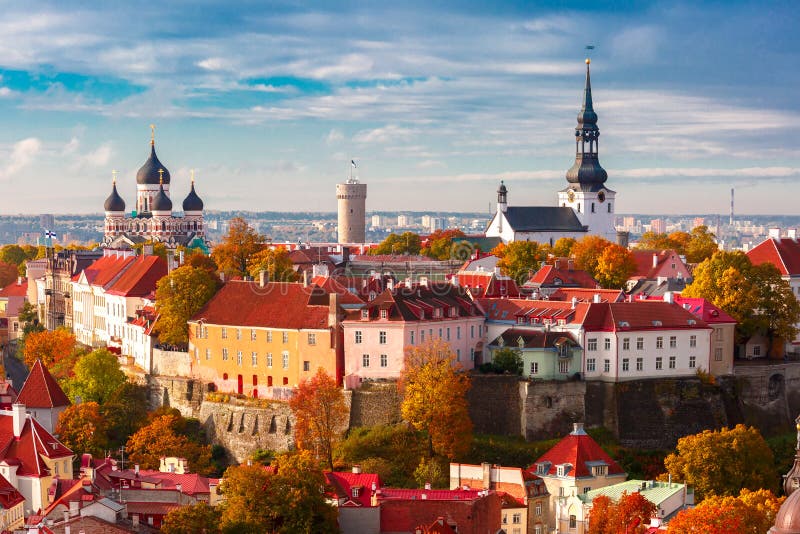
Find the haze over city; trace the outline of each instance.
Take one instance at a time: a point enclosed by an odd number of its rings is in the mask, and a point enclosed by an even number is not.
[[[334,211],[334,185],[348,175],[351,158],[359,162],[358,176],[369,185],[368,210],[413,209],[417,210],[488,211],[500,178],[506,181],[513,204],[552,204],[574,157],[573,132],[583,86],[585,54],[591,55],[595,107],[601,128],[600,159],[609,173],[608,186],[619,192],[617,213],[727,213],[730,187],[737,187],[737,213],[793,213],[799,191],[796,142],[786,134],[800,119],[793,88],[798,86],[796,11],[790,2],[772,2],[766,7],[752,4],[599,2],[587,9],[584,3],[509,3],[487,6],[479,2],[328,4],[309,8],[295,3],[187,3],[88,6],[82,3],[49,3],[8,5],[0,34],[0,106],[3,116],[0,212],[11,213],[97,213],[109,189],[112,168],[119,170],[119,194],[132,197],[135,171],[148,156],[149,124],[155,123],[159,157],[173,174],[175,195],[184,196],[190,168],[196,169],[197,186],[209,209]]]

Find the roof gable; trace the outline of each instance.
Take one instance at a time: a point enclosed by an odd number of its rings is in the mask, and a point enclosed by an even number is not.
[[[40,359],[37,359],[19,393],[16,401],[32,408],[49,408],[69,406],[71,402],[60,387],[55,379],[43,364]]]
[[[131,297],[143,297],[155,290],[157,281],[167,275],[167,265],[165,260],[158,256],[143,256],[137,257],[121,275],[112,284],[107,290],[107,294]]]
[[[607,475],[625,475],[624,471],[600,446],[597,442],[583,430],[582,426],[576,425],[575,429],[539,458],[534,464],[544,466],[546,471],[536,470],[534,465],[528,470],[540,476],[558,476],[558,465],[568,464],[573,467],[562,475],[568,478],[592,477],[591,465],[607,465]]]
[[[800,244],[795,240],[787,238],[777,239],[770,237],[746,253],[753,265],[759,265],[765,263],[770,263],[776,266],[782,275],[787,276],[791,276],[800,275]]]

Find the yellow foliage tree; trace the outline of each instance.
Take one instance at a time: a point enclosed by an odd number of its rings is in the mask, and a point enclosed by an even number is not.
[[[636,270],[637,266],[633,255],[628,249],[616,244],[610,243],[602,252],[597,262],[595,277],[598,282],[603,288],[610,289],[620,289]]]
[[[542,262],[547,256],[547,251],[536,242],[530,241],[514,241],[507,244],[500,244],[492,250],[492,254],[496,255],[499,259],[497,264],[501,269],[502,273],[516,280],[517,283],[521,284],[525,282],[530,278],[532,274],[538,270]]]
[[[220,269],[227,276],[245,276],[248,271],[248,261],[255,253],[260,251],[264,246],[266,239],[253,228],[241,216],[229,220],[229,230],[220,243],[215,246],[212,252],[212,257]]]
[[[738,496],[713,496],[702,501],[697,507],[680,512],[668,525],[668,534],[692,534],[696,533],[711,534],[735,534],[766,533],[774,523],[779,509],[785,498],[775,496],[771,491],[762,489],[755,491],[743,489]]]
[[[198,443],[175,431],[180,425],[180,419],[174,415],[164,415],[155,418],[151,423],[143,427],[130,437],[126,445],[131,463],[139,464],[143,469],[158,469],[160,464],[160,457],[169,456],[183,457],[187,459],[191,470],[202,474],[211,471],[211,451],[209,446]]]
[[[598,264],[605,249],[614,244],[601,237],[593,235],[589,235],[576,242],[572,248],[572,254],[575,259],[576,267],[589,273],[593,278],[597,279]]]
[[[449,345],[445,342],[437,339],[411,348],[406,352],[405,363],[398,386],[402,395],[401,416],[416,429],[427,433],[429,455],[439,454],[452,459],[469,450],[472,437],[472,423],[469,416],[466,394],[471,384],[468,376],[462,372]]]
[[[293,268],[293,264],[287,251],[282,248],[272,249],[266,248],[253,254],[248,261],[248,272],[250,276],[257,280],[261,271],[265,271],[269,276],[269,280],[276,281],[295,281],[298,277]]]

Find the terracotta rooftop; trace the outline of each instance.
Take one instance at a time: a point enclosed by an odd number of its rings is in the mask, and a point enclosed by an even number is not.
[[[104,287],[111,283],[131,264],[135,261],[134,257],[111,256],[103,256],[87,266],[84,270],[79,272],[73,277],[73,281],[80,281],[84,274],[88,285]]]
[[[348,320],[361,320],[363,313],[368,313],[371,319],[378,319],[382,311],[386,311],[386,321],[413,321],[450,320],[454,318],[479,317],[483,315],[483,310],[472,301],[464,288],[458,287],[446,282],[431,283],[427,285],[419,285],[407,286],[400,284],[393,289],[387,289],[370,302],[361,310],[350,312]],[[449,314],[454,309],[458,312],[455,317]]]
[[[753,265],[759,265],[765,263],[770,263],[776,266],[782,275],[787,276],[793,276],[800,275],[800,243],[796,240],[788,238],[768,238],[746,253]]]
[[[677,304],[652,300],[611,303],[592,303],[582,325],[586,331],[652,330],[667,330],[697,328],[709,328],[708,324],[694,315],[688,310]]]
[[[653,279],[657,278],[664,265],[668,262],[674,261],[678,264],[685,266],[683,261],[675,250],[668,249],[662,250],[631,250],[636,264],[636,270],[630,278],[635,279],[641,278],[646,279]],[[687,274],[689,270],[683,269]],[[654,264],[654,255],[656,259]]]
[[[547,300],[505,299],[479,299],[479,303],[486,311],[487,320],[520,324],[544,324],[544,321],[554,321],[563,320],[569,323],[578,323],[582,322],[589,308],[589,303],[578,302],[573,309],[571,302]]]
[[[568,464],[572,467],[565,471],[565,478],[579,478],[592,476],[591,467],[595,465],[607,465],[607,475],[625,475],[624,470],[601,448],[597,442],[586,433],[581,426],[576,425],[575,429],[544,454],[527,470],[531,473],[540,476],[557,476],[559,465]],[[544,469],[536,469],[540,465]]]
[[[596,296],[603,302],[620,302],[625,299],[625,295],[624,291],[616,289],[599,289],[577,288],[559,288],[550,295],[550,300],[571,301],[574,297],[579,302],[592,302]]]
[[[107,290],[107,294],[131,297],[145,297],[156,288],[156,283],[162,278],[167,275],[167,265],[165,260],[158,256],[153,255],[151,256],[140,256],[136,258],[134,262],[130,263],[121,275]]]
[[[27,278],[22,278],[22,281],[17,280],[8,285],[0,290],[0,298],[17,297],[25,297],[27,294],[28,283]]]
[[[526,286],[541,287],[572,287],[597,288],[599,283],[584,270],[565,267],[560,262],[558,266],[547,264],[542,266],[525,284]]]
[[[28,407],[33,408],[50,408],[68,406],[72,404],[55,379],[43,364],[41,360],[37,359],[32,368],[28,376],[17,397],[17,402],[24,404]]]
[[[459,286],[470,289],[470,293],[476,298],[495,298],[499,297],[512,298],[516,298],[520,295],[518,286],[514,280],[507,276],[498,275],[493,271],[459,271],[454,278]]]
[[[381,489],[382,486],[379,475],[372,473],[332,472],[324,472],[329,484],[333,487],[336,497],[340,499],[345,499],[345,506],[360,506],[367,507],[371,506],[371,498],[374,484],[375,490]],[[353,488],[359,488],[357,497],[353,497]]]
[[[17,462],[19,466],[17,475],[38,477],[48,475],[49,471],[42,457],[60,459],[73,456],[72,451],[62,444],[37,422],[32,416],[27,416],[19,437],[15,437],[13,431],[13,417],[10,411],[2,411],[0,415],[0,460],[8,463]]]

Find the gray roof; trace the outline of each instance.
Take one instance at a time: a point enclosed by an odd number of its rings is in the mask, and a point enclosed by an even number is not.
[[[533,232],[552,231],[575,232],[586,232],[587,228],[581,224],[572,208],[566,207],[535,206],[527,207],[508,207],[505,213],[506,220],[512,229],[517,232]]]

